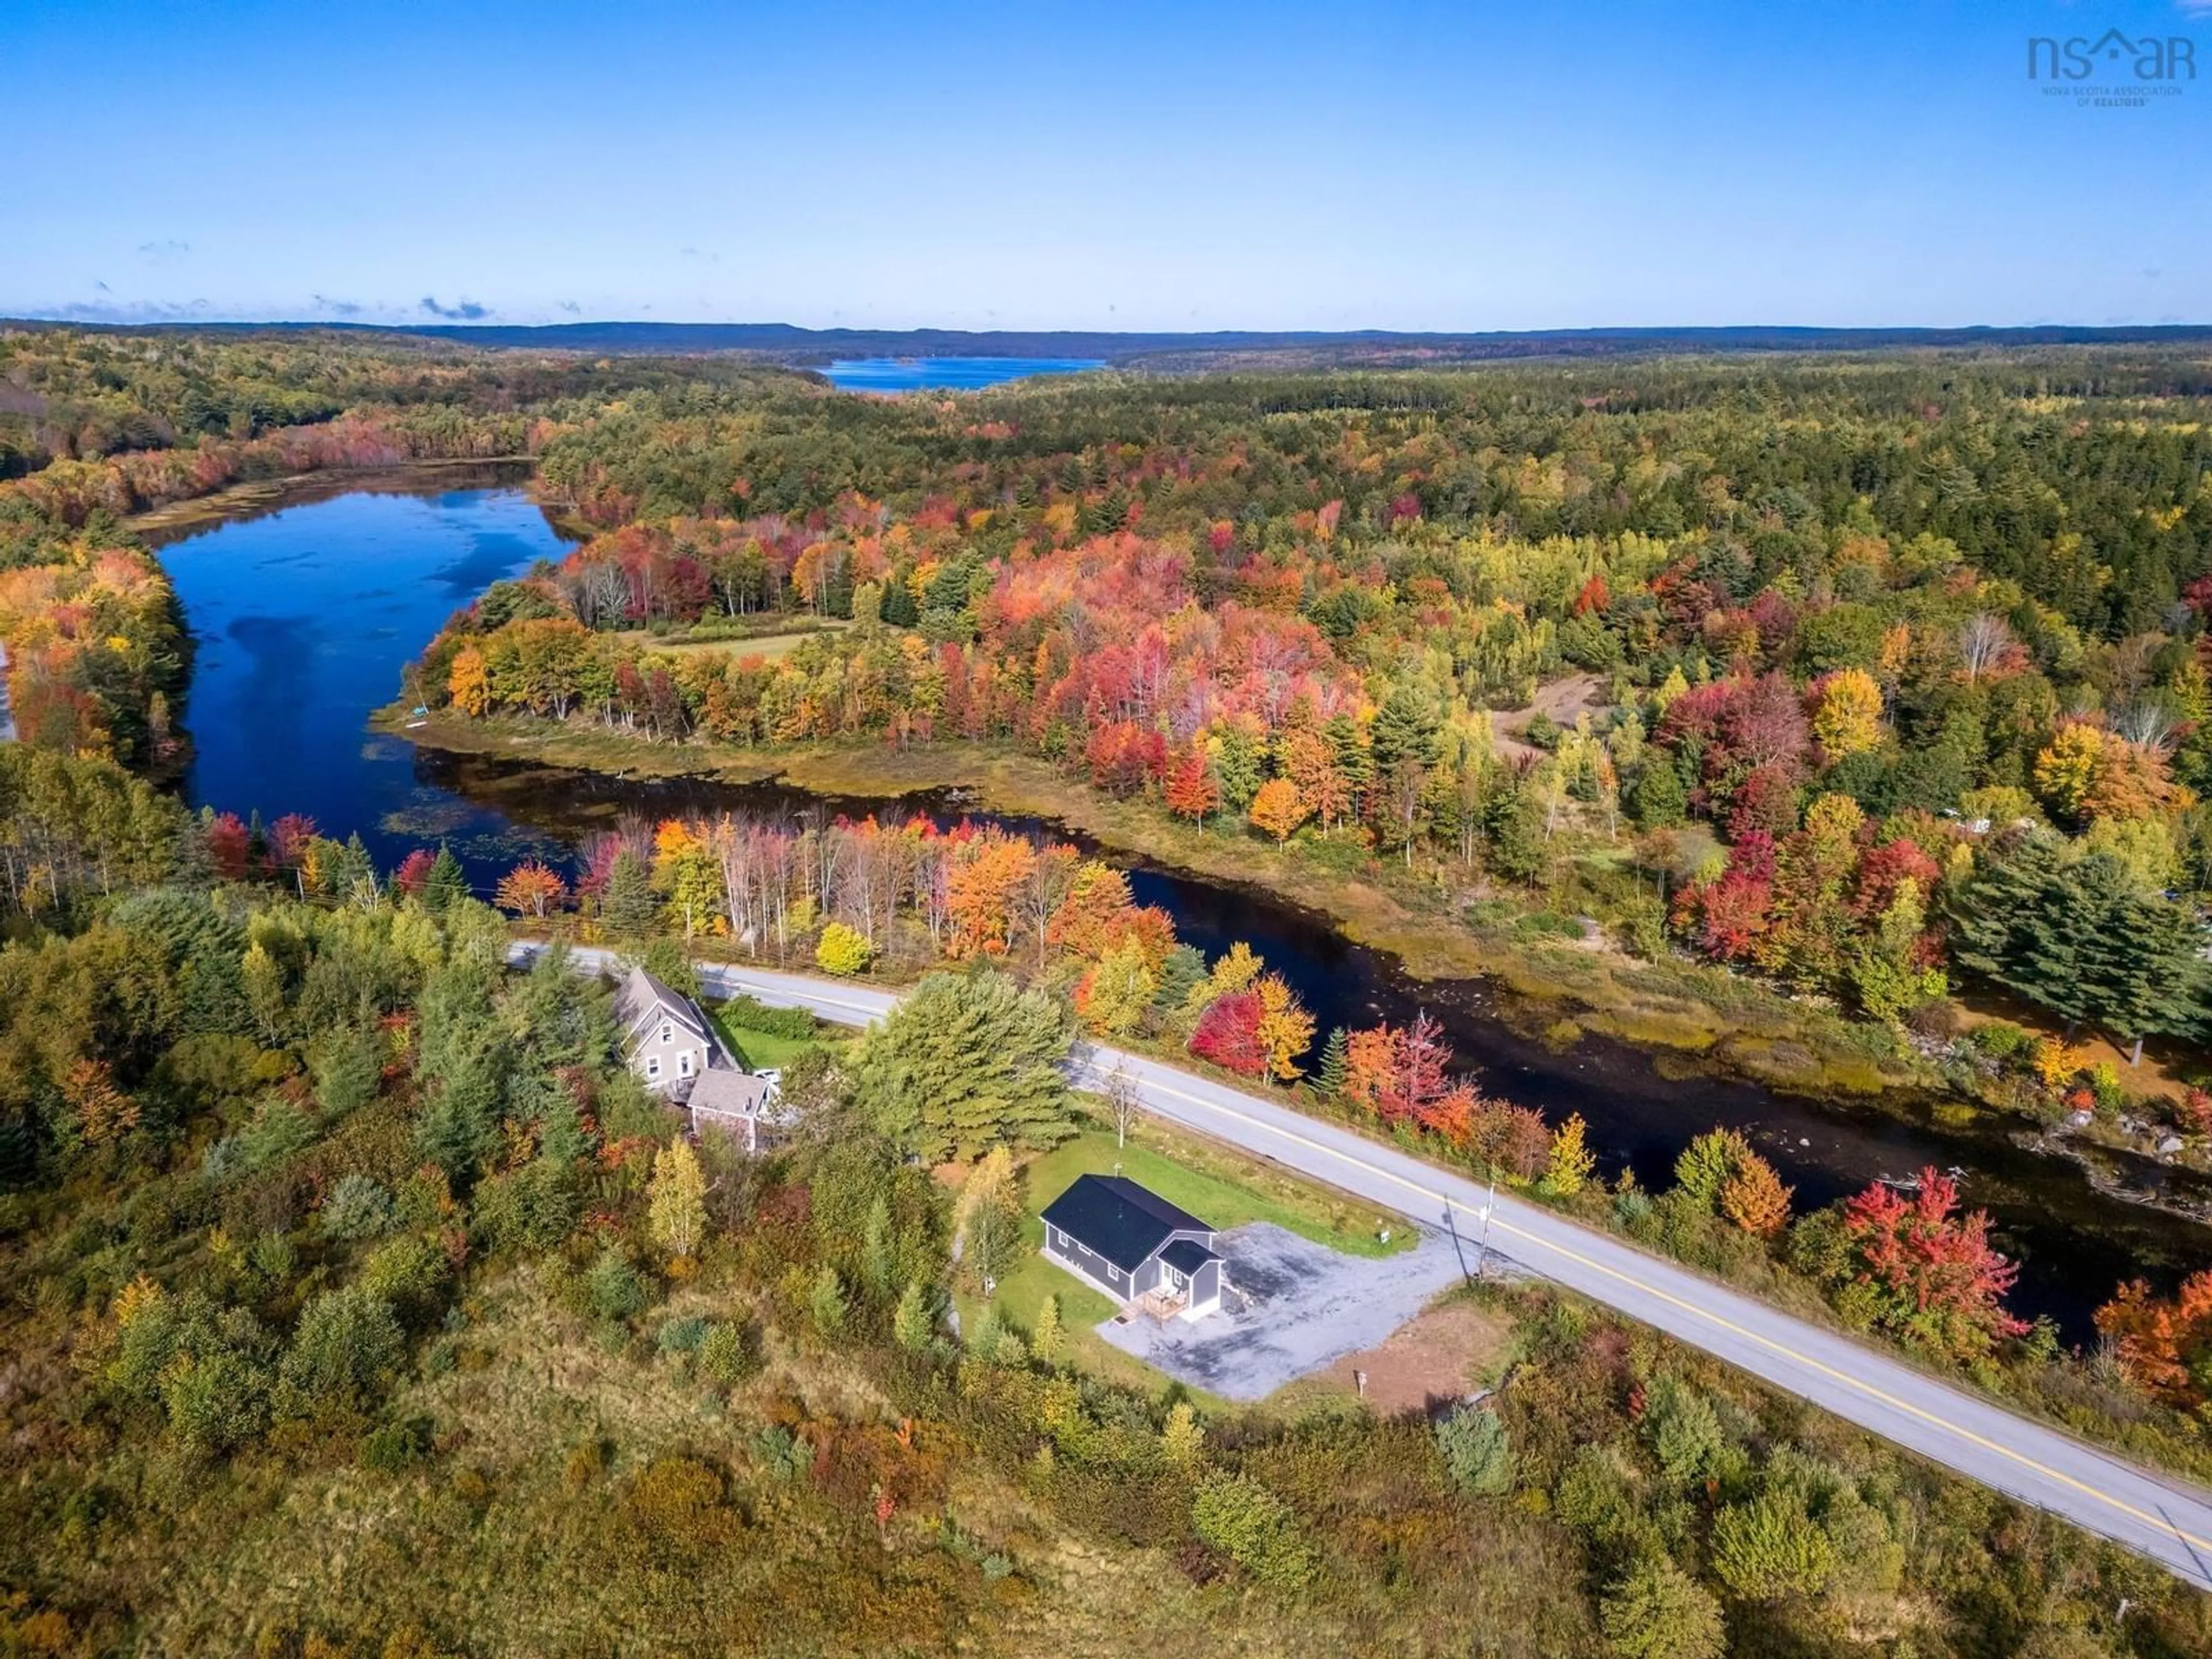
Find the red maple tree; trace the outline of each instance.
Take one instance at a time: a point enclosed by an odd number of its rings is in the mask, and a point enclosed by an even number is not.
[[[1868,1310],[1877,1324],[1953,1358],[1966,1358],[1984,1352],[1997,1340],[2022,1334],[2029,1326],[2006,1310],[2002,1301],[2017,1277],[2018,1267],[1990,1243],[1990,1217],[1981,1210],[1960,1214],[1957,1182],[1931,1166],[1923,1170],[1910,1194],[1878,1181],[1844,1204],[1842,1224],[1857,1267],[1856,1281],[1869,1295]]]

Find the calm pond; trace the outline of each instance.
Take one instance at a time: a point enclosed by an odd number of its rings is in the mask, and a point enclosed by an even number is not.
[[[924,389],[970,391],[1034,375],[1080,373],[1105,367],[1102,359],[961,357],[838,359],[819,371],[842,391],[893,393]]]
[[[628,814],[740,809],[773,814],[917,812],[946,823],[969,815],[955,791],[886,803],[817,797],[774,784],[730,786],[695,780],[629,781],[507,761],[422,750],[368,730],[367,716],[395,696],[402,665],[489,581],[562,555],[566,544],[519,488],[520,473],[478,469],[426,489],[419,476],[368,482],[176,538],[161,549],[198,647],[187,719],[198,754],[185,786],[191,802],[244,813],[307,812],[327,835],[359,834],[385,868],[422,844],[449,843],[480,892],[526,854],[566,864],[580,839]],[[1879,1176],[1903,1176],[1928,1164],[1966,1170],[1970,1201],[1990,1209],[2022,1268],[2015,1305],[2058,1320],[2070,1341],[2091,1340],[2090,1313],[2119,1280],[2141,1271],[2164,1280],[2203,1262],[2212,1236],[2196,1224],[2101,1194],[2074,1164],[2023,1151],[1998,1132],[1954,1129],[1856,1103],[1789,1096],[1727,1077],[1665,1075],[1632,1047],[1591,1036],[1559,1053],[1515,1030],[1480,982],[1415,982],[1385,954],[1349,945],[1321,920],[1271,898],[1122,859],[1139,901],[1167,908],[1182,938],[1212,954],[1245,939],[1294,984],[1322,1027],[1403,1020],[1425,1006],[1489,1089],[1559,1118],[1581,1111],[1609,1171],[1632,1166],[1646,1186],[1664,1185],[1682,1144],[1716,1122],[1740,1127],[1773,1159],[1804,1203],[1823,1203]],[[2189,1178],[2136,1161],[2112,1172],[2143,1187]],[[1054,830],[1040,822],[1000,818],[1018,829]]]

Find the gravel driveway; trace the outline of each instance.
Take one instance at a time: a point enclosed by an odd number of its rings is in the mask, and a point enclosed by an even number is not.
[[[1126,1325],[1110,1319],[1096,1328],[1107,1341],[1179,1380],[1237,1401],[1255,1401],[1346,1354],[1374,1347],[1462,1277],[1461,1247],[1443,1234],[1425,1231],[1416,1249],[1378,1260],[1344,1255],[1271,1224],[1255,1223],[1220,1234],[1214,1247],[1224,1259],[1227,1285],[1220,1312],[1194,1322],[1158,1321],[1133,1313]],[[1465,1245],[1468,1268],[1473,1267],[1474,1245]]]

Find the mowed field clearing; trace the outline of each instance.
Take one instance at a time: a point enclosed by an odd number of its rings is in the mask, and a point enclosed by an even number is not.
[[[767,661],[777,661],[807,640],[848,628],[851,623],[839,619],[826,619],[819,628],[738,638],[691,640],[658,640],[647,630],[629,630],[618,636],[626,641],[655,651],[675,654],[719,653],[741,659],[753,656]]]

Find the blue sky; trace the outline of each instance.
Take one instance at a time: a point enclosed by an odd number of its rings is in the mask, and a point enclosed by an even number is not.
[[[1910,325],[2212,321],[2212,3],[1778,0],[1724,4],[1267,3],[1070,5],[538,3],[352,6],[255,0],[10,0],[0,8],[0,69],[16,152],[0,203],[0,314],[429,321],[439,311],[513,323],[615,318],[888,327],[1467,329],[1751,323]],[[2203,78],[2143,108],[2087,107],[2029,83],[2027,39],[2102,33],[2196,40]]]

